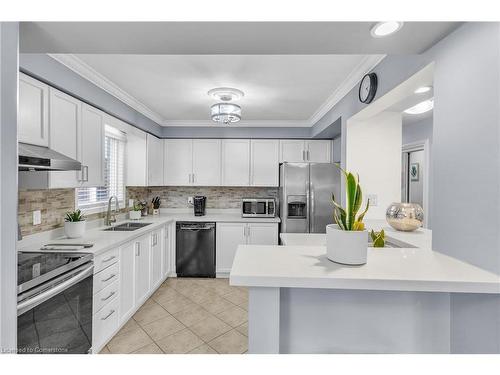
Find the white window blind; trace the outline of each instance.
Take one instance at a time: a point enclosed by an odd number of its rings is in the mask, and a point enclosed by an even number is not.
[[[106,124],[105,129],[104,171],[104,186],[97,187],[77,188],[77,204],[79,209],[89,209],[105,205],[111,196],[116,196],[121,204],[125,198],[125,178],[124,174],[125,164],[125,159],[124,155],[125,149],[125,137],[123,133],[107,125]]]

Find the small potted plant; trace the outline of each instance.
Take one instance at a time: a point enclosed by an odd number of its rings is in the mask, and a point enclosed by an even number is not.
[[[132,220],[138,220],[141,218],[141,214],[142,208],[143,208],[141,204],[135,204],[134,202],[134,204],[130,211],[129,212],[129,218]]]
[[[363,219],[369,207],[369,201],[368,199],[364,211],[358,214],[362,204],[362,191],[359,182],[359,176],[355,177],[353,173],[346,171],[339,167],[346,181],[346,207],[344,208],[335,201],[335,197],[332,194],[332,201],[334,208],[333,216],[335,224],[327,225],[327,258],[335,262],[350,265],[360,265],[365,264],[367,260],[368,234],[363,223]]]
[[[82,237],[85,231],[85,218],[80,209],[79,209],[66,213],[64,227],[65,233],[68,238],[77,238]]]

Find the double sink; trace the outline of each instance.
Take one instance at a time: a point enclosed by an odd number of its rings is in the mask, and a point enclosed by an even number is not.
[[[152,223],[143,223],[131,222],[128,222],[121,224],[104,229],[102,230],[105,231],[134,231],[138,229],[142,228],[151,224]]]

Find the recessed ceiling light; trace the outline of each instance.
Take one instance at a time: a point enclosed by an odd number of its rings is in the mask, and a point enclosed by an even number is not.
[[[402,28],[403,24],[403,22],[395,21],[385,21],[383,22],[379,22],[372,27],[371,31],[371,35],[375,38],[380,38],[388,36],[398,31]]]
[[[244,95],[243,91],[234,88],[224,87],[218,87],[220,88],[216,88],[209,90],[207,94],[216,100],[225,101],[233,101],[241,99]]]
[[[404,113],[413,115],[420,114],[427,112],[433,109],[434,103],[434,99],[432,98],[433,99],[426,100],[415,105],[415,106],[411,107],[404,111]]]
[[[413,92],[416,94],[420,94],[428,92],[432,89],[432,86],[423,86],[418,88]]]

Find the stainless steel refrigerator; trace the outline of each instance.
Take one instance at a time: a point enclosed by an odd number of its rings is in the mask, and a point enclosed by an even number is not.
[[[331,195],[335,194],[336,199],[340,199],[340,184],[341,172],[334,164],[328,163],[281,163],[280,168],[279,205],[282,233],[326,233],[326,225],[333,223],[333,207],[331,203]]]

